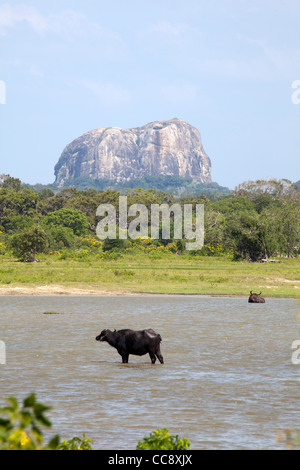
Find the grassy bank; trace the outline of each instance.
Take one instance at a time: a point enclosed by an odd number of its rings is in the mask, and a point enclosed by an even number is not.
[[[16,293],[30,289],[29,293],[38,293],[38,289],[45,288],[43,292],[54,293],[78,293],[85,292],[100,293],[104,292],[185,294],[212,295],[237,295],[248,296],[250,290],[263,292],[265,297],[294,297],[299,294],[300,284],[300,260],[283,258],[277,263],[251,263],[244,261],[235,262],[222,257],[194,257],[187,255],[164,254],[152,257],[141,254],[127,255],[116,259],[97,259],[90,257],[79,259],[63,259],[55,255],[43,255],[40,262],[28,263],[0,257],[0,294]]]

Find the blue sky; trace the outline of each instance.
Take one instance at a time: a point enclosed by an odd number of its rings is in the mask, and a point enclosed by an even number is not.
[[[28,183],[53,183],[54,167],[66,145],[84,132],[100,127],[137,127],[152,121],[179,118],[199,128],[205,150],[212,160],[212,179],[222,185],[233,188],[243,181],[270,178],[285,178],[295,181],[300,180],[300,105],[292,102],[293,82],[300,79],[300,0],[150,0],[46,0],[0,1],[0,84],[5,84],[5,101],[0,87],[0,173],[8,173]]]

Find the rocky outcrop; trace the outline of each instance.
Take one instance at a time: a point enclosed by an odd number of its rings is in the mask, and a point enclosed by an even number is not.
[[[203,148],[199,131],[188,123],[178,119],[163,121],[155,121],[139,128],[123,129],[115,127],[111,128],[99,128],[88,132],[79,137],[66,146],[55,168],[55,183],[61,187],[66,180],[75,180],[83,176],[88,176],[94,179],[106,179],[121,183],[148,175],[174,175],[189,177],[198,182],[205,183],[211,182],[211,162]]]

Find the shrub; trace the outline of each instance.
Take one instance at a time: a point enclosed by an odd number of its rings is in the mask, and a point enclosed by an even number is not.
[[[90,439],[87,439],[83,433],[83,439],[75,437],[68,441],[64,440],[61,443],[59,435],[56,435],[50,439],[48,443],[45,443],[42,428],[51,428],[51,423],[44,413],[51,408],[41,403],[36,400],[35,394],[32,394],[25,398],[21,406],[15,397],[11,397],[7,399],[7,406],[0,408],[0,413],[6,417],[0,417],[0,450],[91,450]]]
[[[149,437],[144,437],[143,441],[139,441],[136,449],[139,450],[185,450],[189,449],[190,441],[185,438],[181,438],[177,435],[175,436],[170,434],[167,428],[161,428],[150,433]]]
[[[68,440],[60,440],[59,435],[55,435],[45,444],[42,428],[51,428],[51,423],[45,414],[50,408],[36,400],[35,394],[31,394],[23,400],[22,406],[15,397],[7,398],[7,405],[0,409],[0,450],[92,450],[91,443],[93,442],[83,434],[82,439],[76,436]],[[139,441],[136,447],[137,450],[185,450],[189,449],[190,443],[187,439],[172,435],[169,432],[165,427],[152,432],[149,437],[144,437],[143,441]]]

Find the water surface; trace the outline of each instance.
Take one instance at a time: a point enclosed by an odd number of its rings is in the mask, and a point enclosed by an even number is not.
[[[86,435],[92,439],[94,449],[134,449],[138,441],[155,429],[166,426],[171,432],[191,440],[191,449],[274,449],[282,447],[276,441],[276,431],[280,429],[299,427],[300,365],[291,364],[292,342],[300,337],[299,325],[296,320],[297,304],[293,299],[267,299],[266,304],[250,305],[245,298],[223,298],[187,296],[0,296],[0,339],[6,343],[6,365],[0,365],[0,395],[23,398],[34,391],[39,400],[53,407],[49,414],[54,430],[64,438]],[[149,356],[129,356],[129,364],[122,364],[119,354],[106,343],[96,343],[95,338],[103,328],[129,328],[140,329],[150,327],[162,335],[161,350],[166,364],[151,365]],[[47,310],[58,311],[61,315],[44,315]]]

